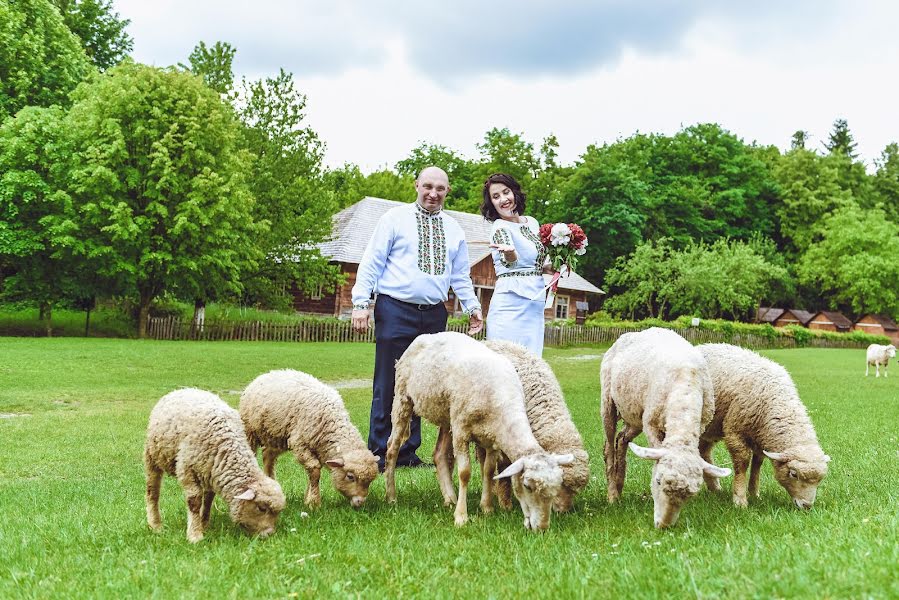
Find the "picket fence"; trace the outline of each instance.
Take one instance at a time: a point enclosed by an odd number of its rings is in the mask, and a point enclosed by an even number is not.
[[[201,325],[194,324],[192,320],[175,317],[150,317],[148,325],[148,336],[153,339],[162,340],[315,342],[374,342],[373,329],[361,334],[353,330],[350,321],[302,321],[294,323],[267,321],[207,321]],[[545,345],[551,347],[565,347],[583,345],[611,345],[621,334],[640,330],[636,328],[614,327],[561,326],[548,323],[545,328]],[[756,349],[794,348],[799,346],[793,338],[785,337],[772,338],[748,333],[737,333],[729,334],[697,328],[673,329],[693,344],[723,342]],[[865,348],[867,343],[850,340],[840,340],[813,338],[807,342],[806,347],[829,348]],[[467,332],[467,324],[449,324],[448,331]],[[475,338],[484,339],[483,330]]]

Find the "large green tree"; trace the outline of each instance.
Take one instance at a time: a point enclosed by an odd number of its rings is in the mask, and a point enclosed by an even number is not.
[[[859,315],[868,312],[899,315],[899,225],[887,219],[885,214],[881,209],[864,210],[852,204],[839,209],[824,219],[816,229],[816,237],[801,258],[798,267],[798,274],[802,282],[818,289],[824,294],[831,308],[835,308]]]
[[[145,334],[150,303],[168,290],[181,294],[241,292],[243,273],[262,258],[256,239],[265,232],[254,219],[253,199],[245,180],[252,159],[238,148],[240,129],[231,109],[195,75],[125,62],[92,82],[83,84],[73,93],[74,102],[65,124],[72,150],[69,184],[74,206],[70,216],[55,225],[76,254],[98,263],[98,273],[126,281],[138,301],[139,336]]]
[[[15,0],[0,2],[0,121],[28,105],[49,106],[54,104],[67,105],[69,94],[91,69],[89,61],[77,38],[66,26],[58,11],[49,0]]]
[[[113,10],[112,0],[52,0],[53,4],[57,7],[67,27],[78,37],[85,52],[94,65],[102,71],[116,65],[128,56],[133,47],[133,41],[126,31],[126,27],[130,24],[130,20],[120,18],[118,13]]]
[[[891,143],[886,146],[881,155],[875,162],[877,169],[872,182],[876,201],[894,223],[899,224],[899,144]]]
[[[233,60],[237,50],[227,42],[215,42],[212,46],[208,46],[202,40],[193,50],[188,58],[189,66],[180,65],[195,74],[200,75],[208,86],[221,94],[226,95],[230,93],[234,87]]]

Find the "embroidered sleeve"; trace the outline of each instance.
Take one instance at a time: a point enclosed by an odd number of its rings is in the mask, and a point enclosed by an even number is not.
[[[514,245],[509,231],[503,227],[499,227],[495,231],[492,239],[493,243],[510,246]],[[511,267],[517,261],[508,261],[505,256],[505,252],[498,251],[500,263],[507,268]]]

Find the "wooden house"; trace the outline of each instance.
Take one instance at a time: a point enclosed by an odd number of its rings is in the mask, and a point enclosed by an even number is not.
[[[899,346],[899,328],[893,319],[884,315],[866,314],[854,322],[852,329],[875,335],[883,335],[889,338],[893,344]]]
[[[800,325],[806,328],[814,315],[814,313],[807,311],[796,309],[784,309],[782,313],[772,322],[772,325],[776,327],[784,327],[788,325]]]
[[[784,309],[772,307],[759,307],[756,316],[756,322],[764,324],[765,323],[772,324],[772,326],[783,313]]]
[[[336,214],[332,220],[332,239],[318,245],[321,253],[340,266],[348,280],[333,293],[322,292],[308,297],[295,288],[291,292],[294,298],[293,307],[298,312],[347,318],[352,310],[351,291],[356,279],[356,273],[365,248],[380,217],[389,210],[404,203],[371,197],[367,197]],[[490,246],[491,224],[480,215],[447,210],[447,214],[455,219],[464,231],[468,248],[471,276],[475,292],[481,303],[483,313],[486,318],[496,281]],[[545,311],[546,320],[573,318],[585,315],[589,306],[588,295],[597,295],[605,293],[573,271],[569,276],[561,278],[554,305]],[[446,304],[449,315],[462,315],[462,307],[451,289]],[[548,283],[549,276],[544,276]]]
[[[852,328],[852,322],[846,317],[839,312],[825,311],[818,311],[810,320],[807,325],[808,329],[813,329],[833,332],[848,333]]]

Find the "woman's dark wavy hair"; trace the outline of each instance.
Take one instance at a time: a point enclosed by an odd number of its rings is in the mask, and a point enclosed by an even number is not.
[[[501,218],[494,206],[490,197],[489,189],[492,184],[499,184],[504,185],[510,188],[515,198],[515,211],[518,215],[523,216],[525,211],[526,197],[517,181],[512,176],[502,173],[495,173],[488,177],[483,186],[483,200],[480,210],[485,219],[491,222]]]

